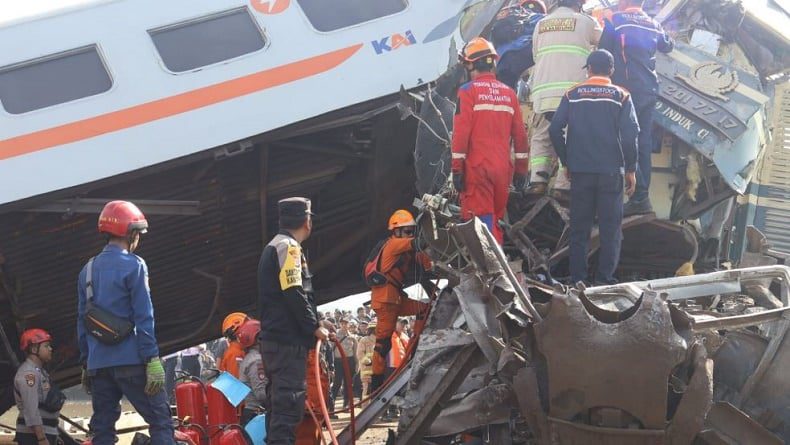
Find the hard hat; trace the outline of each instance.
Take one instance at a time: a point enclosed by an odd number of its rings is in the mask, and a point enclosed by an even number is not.
[[[249,318],[246,314],[240,312],[236,312],[228,315],[224,320],[222,324],[222,334],[225,335],[232,334],[236,335],[238,330]]]
[[[124,237],[129,235],[131,231],[136,230],[142,233],[146,232],[148,227],[148,223],[143,213],[133,203],[126,201],[111,201],[105,205],[99,217],[98,226],[98,231],[102,233],[107,233],[115,236]]]
[[[259,320],[249,319],[238,328],[236,333],[239,344],[244,348],[248,348],[255,344],[258,335],[261,329]]]
[[[545,3],[541,0],[522,0],[519,6],[531,12],[535,13],[539,13],[546,14],[547,10]]]
[[[390,231],[396,228],[405,227],[412,227],[417,225],[413,216],[410,212],[406,210],[401,209],[394,212],[389,219],[388,228]]]
[[[20,346],[21,350],[26,351],[30,346],[43,343],[52,340],[51,335],[46,331],[42,329],[34,328],[23,331],[20,340]]]
[[[494,47],[489,41],[481,37],[476,37],[467,43],[460,54],[461,59],[466,62],[473,62],[482,59],[482,58],[492,56],[495,60],[499,58]]]

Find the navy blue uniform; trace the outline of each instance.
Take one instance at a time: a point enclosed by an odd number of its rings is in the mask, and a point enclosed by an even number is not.
[[[93,297],[94,305],[133,322],[134,328],[127,338],[117,345],[107,345],[100,342],[87,332],[84,325],[84,318],[86,310],[86,278],[87,264],[80,273],[78,280],[78,318],[77,328],[81,362],[86,364],[91,377],[93,413],[89,426],[95,435],[92,442],[96,445],[111,445],[115,443],[115,424],[120,416],[120,400],[124,395],[149,425],[149,430],[153,444],[174,444],[174,433],[165,389],[152,396],[145,394],[146,377],[145,364],[149,359],[159,357],[159,352],[154,332],[154,317],[148,281],[148,272],[145,260],[116,245],[109,244],[94,258],[92,274]]]
[[[629,93],[622,88],[612,84],[607,77],[590,77],[588,80],[570,89],[562,99],[549,128],[550,137],[560,160],[571,174],[570,233],[570,272],[573,283],[587,279],[587,255],[591,230],[596,214],[599,222],[600,246],[596,283],[615,283],[613,275],[619,260],[620,245],[622,240],[621,225],[623,209],[623,173],[635,171],[637,160],[637,137],[639,128]],[[567,125],[567,142],[564,134]]]
[[[497,79],[504,83],[516,91],[519,78],[524,72],[535,64],[533,53],[532,39],[537,22],[545,16],[545,14],[533,13],[526,21],[521,35],[509,42],[497,46],[496,49],[500,57],[497,63],[496,73]]]
[[[639,167],[637,171],[637,189],[632,199],[640,201],[648,197],[651,167],[651,154],[655,145],[652,134],[652,128],[658,88],[658,82],[655,70],[656,61],[655,56],[656,51],[667,53],[673,49],[674,43],[658,22],[647,15],[641,8],[635,7],[614,13],[610,22],[606,20],[599,47],[607,50],[614,56],[615,70],[612,79],[614,83],[627,89],[631,94],[641,131],[639,137]]]

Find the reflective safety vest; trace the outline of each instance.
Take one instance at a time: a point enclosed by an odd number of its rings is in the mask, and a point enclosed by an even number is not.
[[[533,53],[535,64],[529,83],[534,111],[538,113],[555,112],[562,97],[567,90],[586,79],[585,65],[587,56],[596,48],[602,32],[600,24],[592,17],[575,11],[567,7],[559,7],[539,21],[533,35]]]

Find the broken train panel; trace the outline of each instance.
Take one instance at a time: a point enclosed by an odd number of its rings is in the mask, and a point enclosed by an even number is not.
[[[404,395],[395,401],[403,408],[397,444],[419,443],[423,437],[433,443],[445,443],[463,432],[498,443],[581,444],[681,444],[754,443],[781,444],[790,439],[790,405],[786,389],[790,382],[784,370],[790,349],[789,324],[790,267],[770,266],[591,288],[548,287],[516,276],[484,226],[476,220],[461,224],[451,223],[447,212],[430,209],[420,218],[422,244],[451,284],[438,298],[411,365],[411,377]],[[495,441],[505,431],[510,442]]]
[[[772,6],[741,5],[737,2],[715,1],[656,2],[649,6],[677,41],[676,49],[668,55],[657,54],[657,68],[661,86],[655,113],[653,172],[650,192],[655,214],[629,218],[624,221],[624,238],[618,275],[621,280],[655,278],[716,270],[725,262],[739,260],[745,226],[754,222],[754,215],[741,215],[746,211],[736,198],[747,192],[750,183],[766,165],[761,162],[769,137],[768,130],[771,117],[781,112],[772,100],[775,81],[785,79],[776,75],[790,66],[790,39],[784,29],[790,26],[790,19],[763,19]],[[510,231],[507,248],[521,253],[525,260],[525,269],[533,274],[553,273],[556,279],[567,275],[567,212],[550,198],[536,202],[514,192],[509,205],[509,223],[517,227]],[[419,194],[446,191],[449,172],[449,145],[456,87],[464,81],[464,71],[457,65],[448,70],[420,99],[418,136],[415,155]],[[759,56],[767,51],[776,53],[774,60]],[[593,233],[592,248],[596,248],[596,237]]]

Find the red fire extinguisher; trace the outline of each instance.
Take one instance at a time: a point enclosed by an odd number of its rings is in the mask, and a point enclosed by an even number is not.
[[[174,439],[176,444],[195,445],[200,445],[200,434],[193,430],[184,431],[176,430],[174,434]],[[191,434],[195,432],[197,434]]]
[[[241,426],[237,425],[226,425],[217,435],[217,445],[248,445],[249,443]]]
[[[208,404],[208,426],[207,430],[210,440],[210,445],[219,445],[221,437],[229,425],[239,425],[239,418],[236,410],[220,391],[209,385],[206,389],[206,396]]]
[[[206,390],[205,385],[201,381],[190,376],[175,387],[175,392],[177,415],[178,419],[200,426],[204,431],[207,426]]]

